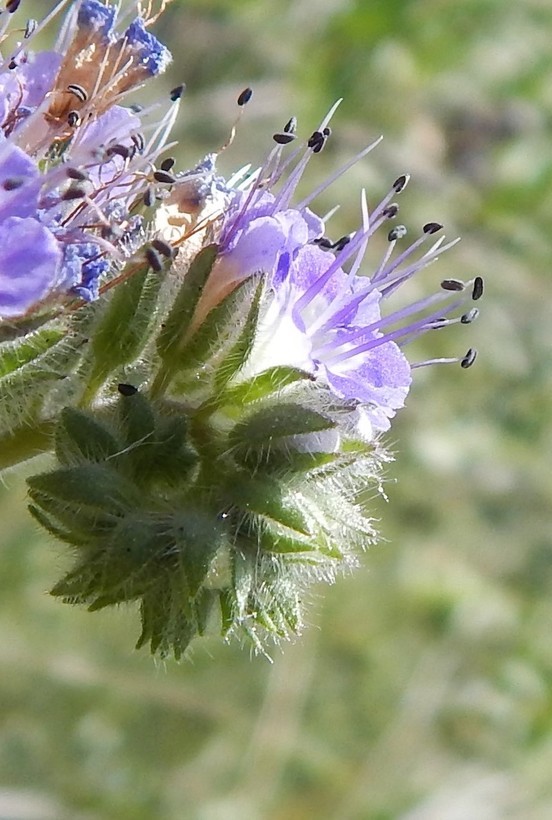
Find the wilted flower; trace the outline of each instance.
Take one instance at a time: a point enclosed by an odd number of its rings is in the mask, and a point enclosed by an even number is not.
[[[131,205],[147,190],[146,176],[163,140],[146,143],[137,114],[119,104],[127,92],[164,70],[170,59],[169,51],[145,28],[149,21],[138,16],[120,33],[116,32],[117,7],[94,0],[82,0],[69,11],[54,51],[34,53],[30,47],[39,28],[34,20],[27,23],[23,43],[15,44],[7,32],[3,36],[5,58],[0,69],[1,130],[0,141],[0,318],[19,317],[47,298],[71,293],[87,300],[97,299],[100,279],[115,259],[124,260],[130,253],[140,220],[131,214]],[[8,3],[5,15],[13,16],[19,4]],[[43,26],[67,3],[60,1]]]

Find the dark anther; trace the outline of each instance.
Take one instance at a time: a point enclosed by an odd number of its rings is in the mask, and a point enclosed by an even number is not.
[[[136,150],[134,144],[131,149],[131,147],[121,144],[116,144],[109,146],[106,150],[106,155],[109,157],[116,155],[120,156],[124,159],[130,158],[132,154],[132,148]]]
[[[291,142],[296,139],[296,135],[292,133],[277,133],[273,135],[273,140],[278,144],[285,145]]]
[[[149,187],[145,191],[143,198],[144,205],[149,208],[152,207],[155,202],[155,192],[153,188]]]
[[[448,279],[441,281],[440,286],[443,290],[452,291],[462,291],[465,289],[465,285],[462,281],[454,279]]]
[[[186,88],[185,84],[182,83],[171,90],[169,95],[172,102],[178,101],[182,96]]]
[[[81,119],[78,111],[73,110],[68,113],[67,118],[68,125],[72,128],[76,128],[80,125]]]
[[[139,104],[135,103],[134,103],[129,106],[130,111],[136,114],[140,114],[143,110],[143,106]]]
[[[160,167],[162,171],[168,172],[171,170],[175,163],[175,159],[172,157],[168,157],[161,163]]]
[[[165,171],[158,170],[153,173],[153,177],[156,182],[167,184],[173,184],[176,182],[176,178],[171,174]]]
[[[317,245],[324,250],[329,250],[333,248],[335,244],[328,238],[323,236],[317,238],[313,240],[313,243]]]
[[[134,386],[129,384],[123,383],[119,383],[117,387],[119,393],[123,396],[128,397],[136,394],[139,390]]]
[[[251,98],[253,93],[252,89],[248,87],[243,90],[238,97],[237,102],[238,106],[242,107],[249,102]]]
[[[164,256],[171,258],[173,257],[175,252],[172,246],[167,242],[159,238],[155,238],[151,243],[152,247]]]
[[[75,96],[82,102],[86,102],[88,98],[88,95],[84,87],[78,84],[72,84],[67,85],[67,92],[71,93]]]
[[[13,70],[16,69],[18,64],[17,63],[15,59],[11,59],[10,63],[8,64],[8,68],[9,70]]]
[[[24,184],[25,180],[23,177],[12,177],[4,180],[2,184],[2,188],[6,191],[10,191],[15,190],[19,188]]]
[[[399,210],[399,205],[395,203],[391,203],[382,212],[385,217],[390,218],[394,218],[398,214]]]
[[[297,119],[293,115],[288,121],[282,130],[286,133],[294,134],[297,129]]]
[[[389,231],[387,238],[389,242],[395,241],[403,238],[407,233],[407,228],[403,225],[397,225]]]
[[[307,143],[307,146],[312,149],[313,153],[319,153],[324,146],[326,139],[325,135],[319,131],[314,131]]]
[[[133,134],[132,133],[131,138],[133,143],[136,147],[138,153],[143,153],[145,146],[145,138],[141,132],[137,132]]]
[[[470,324],[478,318],[479,314],[479,310],[477,308],[473,308],[461,316],[461,324]]]
[[[397,193],[402,192],[408,183],[410,176],[405,174],[403,174],[396,179],[392,186],[393,190]]]
[[[163,262],[160,256],[154,248],[150,247],[145,249],[145,256],[148,263],[151,268],[157,273],[161,272],[163,269]]]
[[[27,20],[26,26],[24,34],[24,38],[26,39],[30,38],[35,31],[38,25],[37,20],[31,18],[31,19]]]
[[[484,281],[481,276],[477,276],[474,280],[473,288],[472,293],[472,300],[477,301],[482,297],[484,290]]]
[[[442,229],[443,225],[439,223],[435,222],[431,222],[425,224],[422,229],[424,234],[430,235],[436,233]]]
[[[466,369],[472,366],[475,361],[477,356],[477,352],[474,348],[470,348],[467,352],[463,358],[460,363],[462,368]]]
[[[89,179],[86,173],[78,169],[71,167],[66,167],[65,171],[68,178],[77,181],[85,181]]]
[[[331,136],[331,128],[328,126],[326,126],[323,130],[323,132],[322,132],[325,137],[328,138]]]
[[[81,199],[87,195],[85,191],[81,188],[77,186],[71,186],[62,194],[61,199],[64,201],[70,201],[78,199]]]
[[[12,14],[17,11],[20,5],[21,0],[7,0],[6,5],[6,9],[8,13]]]
[[[341,237],[333,243],[333,249],[338,252],[344,249],[350,242],[354,234],[348,234],[350,235],[345,235]]]

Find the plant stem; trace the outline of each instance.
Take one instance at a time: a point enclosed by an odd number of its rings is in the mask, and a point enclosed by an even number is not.
[[[52,450],[55,424],[52,420],[37,423],[33,426],[22,426],[0,437],[0,472],[5,469],[13,467],[34,457]]]

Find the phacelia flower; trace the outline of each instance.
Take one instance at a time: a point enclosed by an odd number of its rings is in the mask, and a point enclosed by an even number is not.
[[[455,321],[469,323],[478,315],[475,309],[461,312],[457,320],[444,317],[482,294],[482,281],[480,276],[469,282],[443,280],[438,292],[394,312],[384,313],[385,301],[405,283],[458,241],[444,242],[444,237],[433,240],[443,227],[435,221],[424,225],[418,237],[400,253],[394,251],[406,234],[405,226],[386,227],[397,215],[399,207],[393,200],[407,187],[408,175],[399,176],[383,199],[370,213],[363,193],[362,224],[351,234],[332,241],[325,236],[325,222],[310,209],[310,204],[344,169],[297,205],[292,202],[295,190],[310,158],[320,151],[331,133],[327,123],[336,107],[291,159],[283,162],[283,146],[294,138],[295,123],[288,124],[282,134],[275,134],[276,146],[261,169],[252,178],[230,191],[224,187],[219,195],[227,200],[218,238],[220,252],[199,307],[198,321],[239,283],[258,272],[268,276],[269,297],[252,353],[239,377],[246,378],[272,366],[285,364],[306,370],[338,396],[361,404],[373,431],[386,431],[395,412],[403,406],[412,381],[412,368],[430,362],[410,363],[402,349],[405,343],[425,332]],[[367,246],[375,231],[387,230],[388,249],[376,270],[370,274],[362,265]],[[465,368],[473,362],[476,354],[471,350],[459,360]],[[347,168],[375,146],[379,139],[348,164]]]
[[[138,3],[135,18],[119,32],[116,28],[120,5],[107,5],[96,0],[81,0],[70,8],[53,51],[34,53],[30,48],[34,37],[67,3],[62,0],[41,25],[28,20],[22,42],[15,42],[7,29],[20,4],[8,2],[0,28],[3,60],[0,64],[0,231],[4,240],[0,257],[0,319],[21,317],[44,301],[69,295],[91,301],[99,295],[101,278],[118,267],[135,250],[141,219],[136,207],[150,186],[154,161],[163,146],[176,112],[172,111],[149,128],[153,133],[148,140],[144,133],[144,115],[121,105],[126,94],[165,69],[171,59],[168,50],[147,30],[154,17],[142,18]],[[36,262],[30,264],[29,246]]]

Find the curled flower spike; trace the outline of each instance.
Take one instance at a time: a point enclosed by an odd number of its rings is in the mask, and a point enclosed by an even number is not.
[[[71,295],[90,301],[98,297],[101,277],[134,252],[142,223],[134,205],[144,194],[153,163],[164,144],[175,113],[162,120],[148,143],[143,135],[142,121],[135,112],[119,105],[125,94],[147,79],[163,71],[171,58],[168,50],[145,28],[150,21],[139,15],[119,33],[116,29],[118,7],[93,0],[82,0],[70,9],[54,51],[34,53],[30,48],[41,25],[26,26],[23,43],[12,44],[7,28],[3,31],[4,47],[12,46],[0,72],[0,230],[3,240],[0,255],[0,319],[19,317],[46,300]],[[33,263],[29,265],[28,244],[32,243]],[[49,18],[66,4],[61,2]],[[16,8],[9,7],[10,21]]]
[[[477,357],[472,347],[459,358],[436,358],[412,364],[404,353],[408,342],[427,332],[475,321],[484,281],[442,277],[434,292],[404,307],[386,308],[397,291],[458,241],[445,242],[440,222],[428,222],[409,241],[406,226],[394,223],[408,175],[398,176],[380,203],[370,209],[363,191],[358,222],[345,236],[329,237],[330,214],[320,218],[313,205],[318,194],[377,145],[376,140],[298,203],[295,192],[309,162],[327,146],[336,105],[302,143],[293,116],[273,137],[273,148],[258,171],[246,165],[227,180],[218,175],[215,152],[182,173],[166,144],[186,86],[172,88],[160,117],[158,105],[124,107],[126,94],[165,68],[171,55],[149,30],[157,15],[153,2],[60,1],[45,22],[25,25],[21,42],[14,42],[9,30],[20,3],[10,0],[0,15],[0,38],[5,58],[0,70],[0,469],[53,450],[55,466],[28,479],[31,514],[54,538],[71,545],[73,564],[51,591],[63,601],[96,610],[125,603],[139,606],[142,629],[136,646],[180,658],[194,638],[210,632],[247,639],[256,650],[301,632],[305,599],[311,583],[332,580],[358,563],[358,554],[377,538],[369,512],[360,501],[367,488],[380,493],[382,464],[389,460],[380,438],[409,393],[414,368],[452,360],[469,369]],[[34,54],[31,47],[46,22],[62,10],[67,11],[55,49]],[[376,233],[387,237],[380,262],[368,270],[366,254]],[[225,149],[253,92],[248,87],[237,97],[237,115]]]

